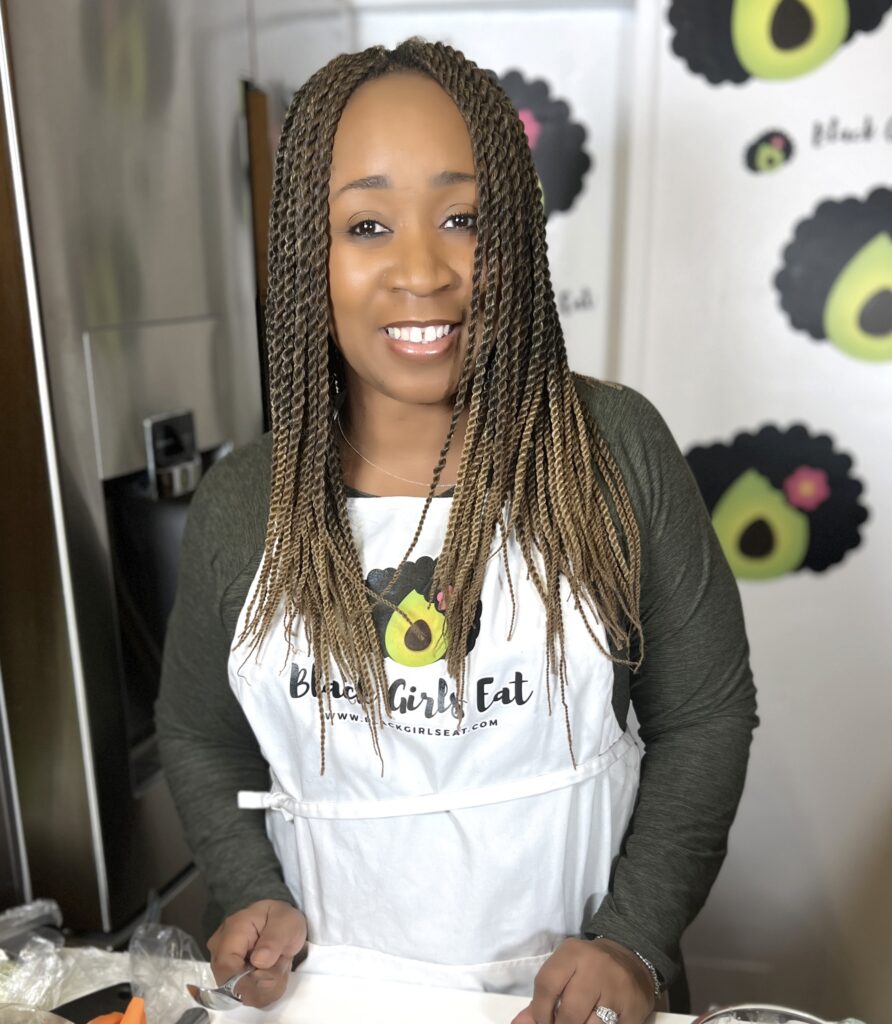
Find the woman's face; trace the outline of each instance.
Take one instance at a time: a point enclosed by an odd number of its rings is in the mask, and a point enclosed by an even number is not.
[[[347,365],[348,387],[379,393],[404,404],[452,403],[466,349],[478,207],[471,140],[459,109],[437,83],[418,73],[397,73],[367,82],[357,89],[344,109],[334,140],[330,188],[330,228],[329,287],[333,335]]]

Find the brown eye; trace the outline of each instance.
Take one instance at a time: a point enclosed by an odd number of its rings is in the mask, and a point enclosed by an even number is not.
[[[475,231],[477,227],[478,215],[474,213],[468,212],[466,213],[459,213],[452,215],[445,221],[443,226],[450,230],[471,231]]]
[[[388,232],[387,228],[379,222],[371,219],[365,219],[353,225],[348,229],[348,233],[356,237],[370,237]]]

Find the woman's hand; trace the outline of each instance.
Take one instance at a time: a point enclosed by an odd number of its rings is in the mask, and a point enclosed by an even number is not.
[[[303,913],[284,901],[264,900],[256,902],[226,918],[208,942],[212,970],[217,983],[221,984],[249,964],[257,969],[238,983],[236,992],[246,1006],[264,1007],[281,997],[286,987],[294,956],[302,950],[307,940],[307,922]]]
[[[634,953],[623,945],[608,939],[590,940],[567,938],[543,965],[536,976],[532,1003],[514,1018],[512,1024],[603,1024],[595,1014],[596,1007],[603,1006],[615,1011],[621,1024],[642,1024],[654,1008],[653,982],[649,971]]]

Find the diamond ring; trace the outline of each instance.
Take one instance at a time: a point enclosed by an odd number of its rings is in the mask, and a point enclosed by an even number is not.
[[[595,1015],[605,1024],[617,1024],[620,1015],[614,1010],[608,1007],[600,1005],[595,1008]]]

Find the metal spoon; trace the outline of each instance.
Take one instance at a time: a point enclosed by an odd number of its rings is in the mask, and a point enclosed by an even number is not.
[[[192,984],[186,984],[187,993],[200,1005],[211,1010],[229,1010],[240,1006],[242,1002],[241,998],[234,990],[236,985],[240,980],[254,971],[254,967],[247,967],[231,977],[218,988],[204,987]]]

